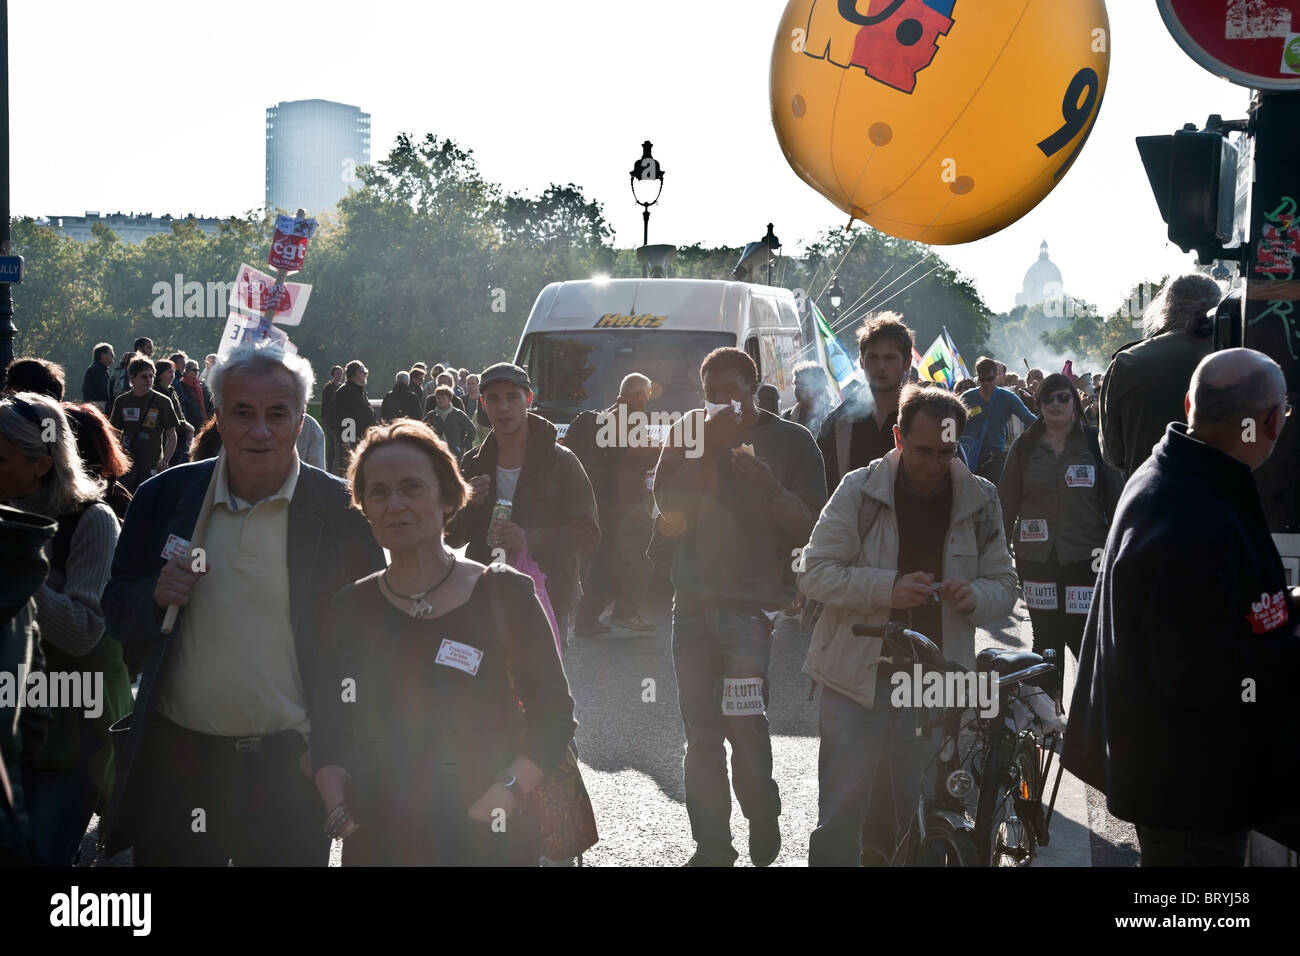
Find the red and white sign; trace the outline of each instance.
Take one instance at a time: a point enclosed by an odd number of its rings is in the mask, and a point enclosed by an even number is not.
[[[282,215],[277,217],[268,263],[274,269],[295,272],[303,267],[307,246],[317,227],[317,222],[313,219],[298,219],[288,216]]]
[[[1264,226],[1257,248],[1255,273],[1285,278],[1293,272],[1293,258],[1300,256],[1300,227],[1291,224],[1291,217],[1283,216],[1283,228],[1270,224]]]
[[[1261,593],[1259,601],[1251,602],[1251,612],[1247,616],[1254,634],[1259,635],[1272,631],[1284,625],[1288,621],[1287,592],[1283,589],[1272,595]]]
[[[1173,38],[1192,59],[1207,70],[1236,84],[1256,89],[1278,91],[1300,91],[1300,0],[1157,0],[1157,6]]]
[[[274,309],[274,321],[279,324],[292,326],[300,324],[312,289],[308,284],[288,282],[278,285],[272,276],[247,264],[241,264],[229,301],[230,308],[253,315],[261,315],[269,309]]]

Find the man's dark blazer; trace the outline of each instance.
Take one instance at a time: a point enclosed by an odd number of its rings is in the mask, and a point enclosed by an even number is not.
[[[182,608],[171,636],[160,633],[163,611],[154,604],[153,593],[164,562],[161,554],[169,534],[190,539],[217,459],[210,459],[169,469],[140,485],[128,509],[112,563],[111,576],[102,599],[107,631],[138,657],[144,652],[142,678],[134,712],[122,721],[121,742],[115,745],[116,776],[113,794],[102,827],[105,849],[111,854],[132,844],[129,832],[113,832],[116,821],[129,821],[131,771],[156,700],[158,682],[172,639],[179,634],[186,609]],[[290,617],[305,700],[311,701],[317,641],[323,615],[334,594],[343,587],[384,567],[383,553],[361,513],[350,507],[350,493],[344,481],[302,462],[288,514],[288,562]]]

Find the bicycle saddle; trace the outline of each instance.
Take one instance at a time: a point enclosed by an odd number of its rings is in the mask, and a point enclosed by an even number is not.
[[[1016,651],[998,648],[986,648],[977,654],[977,672],[993,671],[1001,675],[1010,674],[1043,663],[1043,657],[1031,651]]]

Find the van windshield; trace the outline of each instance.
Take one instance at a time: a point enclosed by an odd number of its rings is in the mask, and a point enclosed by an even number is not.
[[[607,408],[616,400],[623,377],[635,371],[648,376],[657,387],[649,409],[683,412],[704,404],[698,370],[705,356],[715,348],[736,345],[733,333],[650,330],[640,331],[569,331],[530,334],[524,342],[517,362],[527,370],[535,391],[534,410],[556,423],[567,424],[582,411]]]

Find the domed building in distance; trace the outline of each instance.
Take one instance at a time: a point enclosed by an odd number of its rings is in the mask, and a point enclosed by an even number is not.
[[[1031,265],[1025,275],[1021,292],[1016,294],[1016,306],[1034,307],[1050,300],[1060,300],[1063,296],[1063,280],[1060,270],[1048,257],[1048,245],[1045,239],[1040,246],[1040,254],[1038,260]]]

